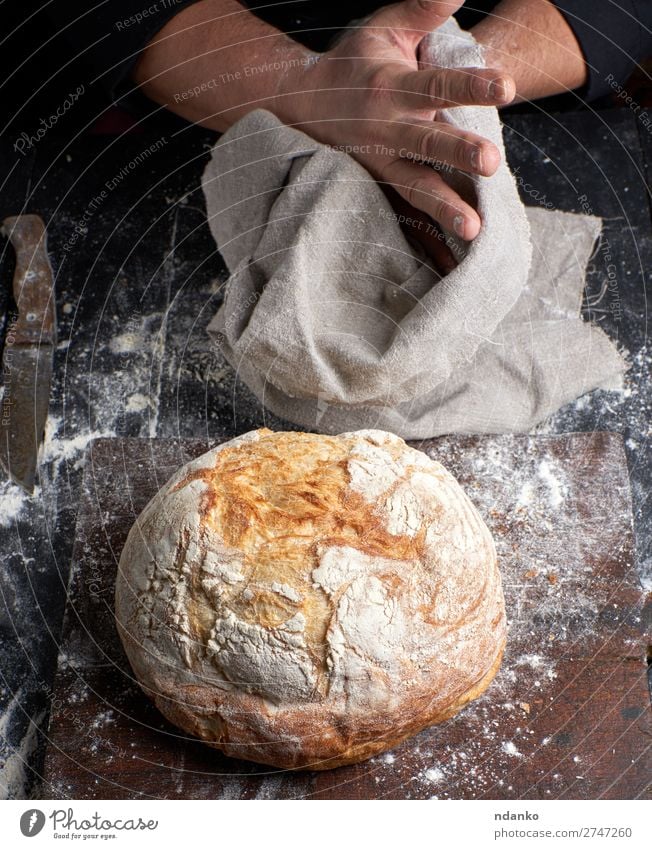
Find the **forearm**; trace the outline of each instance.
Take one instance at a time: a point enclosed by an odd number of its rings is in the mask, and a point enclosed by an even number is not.
[[[185,9],[169,21],[145,49],[134,70],[133,79],[148,97],[186,119],[221,132],[254,108],[270,108],[277,93],[281,77],[288,68],[299,70],[315,61],[315,55],[285,34],[257,17],[235,0],[203,0]]]
[[[442,163],[478,176],[491,177],[500,163],[500,152],[495,144],[477,134],[437,119],[440,110],[466,104],[501,105],[512,99],[514,82],[498,68],[419,68],[417,50],[425,34],[441,27],[463,0],[409,0],[384,6],[362,26],[353,27],[323,54],[313,54],[289,36],[257,18],[235,0],[203,0],[177,13],[147,45],[132,76],[147,96],[189,120],[222,132],[253,109],[266,108],[289,126],[298,127],[319,142],[351,153],[370,175],[441,226],[445,232],[466,240],[476,238],[482,223],[478,212],[435,171],[422,163]]]
[[[485,48],[486,65],[493,67],[499,67],[514,78],[516,85],[516,101],[531,100],[576,89],[584,85],[587,79],[587,69],[582,51],[572,30],[559,10],[548,0],[502,0],[491,13],[472,29],[474,36]]]

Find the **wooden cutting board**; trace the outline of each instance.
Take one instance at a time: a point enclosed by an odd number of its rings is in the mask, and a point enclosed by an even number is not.
[[[644,598],[633,569],[633,535],[628,473],[620,436],[611,432],[554,436],[449,437],[414,445],[445,464],[458,477],[496,537],[510,628],[503,668],[484,696],[445,724],[425,731],[385,755],[359,765],[323,772],[288,772],[230,759],[184,736],[165,721],[136,685],[116,632],[113,611],[114,579],[122,545],[139,511],[179,466],[209,448],[200,440],[101,439],[92,444],[86,469],[76,533],[70,589],[55,683],[44,771],[44,795],[56,798],[537,798],[634,798],[649,795],[651,722],[646,659],[652,638],[645,626]]]

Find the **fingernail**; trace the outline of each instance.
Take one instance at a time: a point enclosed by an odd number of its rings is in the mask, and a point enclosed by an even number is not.
[[[473,169],[477,171],[482,170],[482,159],[481,152],[480,148],[474,148],[471,154],[471,164]]]
[[[456,215],[453,222],[454,229],[457,235],[462,238],[464,237],[464,217],[461,215]]]
[[[504,101],[507,97],[507,87],[504,79],[500,78],[496,78],[489,83],[489,97],[493,100]]]

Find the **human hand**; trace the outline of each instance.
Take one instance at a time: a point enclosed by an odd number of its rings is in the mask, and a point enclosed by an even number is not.
[[[492,142],[437,119],[438,110],[461,105],[501,106],[513,100],[515,89],[512,78],[499,70],[482,68],[418,69],[417,48],[424,36],[440,26],[462,5],[461,0],[406,0],[381,9],[357,28],[351,29],[328,51],[304,67],[290,67],[280,81],[272,109],[285,123],[303,130],[313,138],[350,153],[382,184],[448,231],[468,241],[476,237],[482,225],[477,211],[459,196],[429,164],[444,164],[475,175],[492,176],[500,162],[500,152]]]

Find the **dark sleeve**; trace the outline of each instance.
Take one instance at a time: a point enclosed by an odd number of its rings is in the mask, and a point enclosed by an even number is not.
[[[97,84],[112,101],[135,88],[130,76],[141,52],[171,18],[199,0],[101,0],[80,12],[78,5],[67,0],[51,0],[43,9],[52,30],[64,38],[75,56],[86,68],[88,81]],[[331,9],[327,0],[294,0],[290,3],[273,4],[268,0],[240,0],[242,5],[281,30],[290,31],[300,40],[302,31],[310,32],[337,26],[343,26],[362,9],[376,8],[391,0],[337,0]]]
[[[79,5],[68,0],[54,0],[46,8],[53,30],[62,34],[88,70],[89,81],[100,86],[112,100],[133,86],[129,76],[144,47],[169,20],[197,0],[105,0],[92,5],[80,12]]]
[[[580,93],[586,101],[590,101],[613,91],[615,86],[625,82],[638,62],[652,54],[652,0],[552,0],[564,16],[576,37],[586,60],[588,72],[588,83]]]

